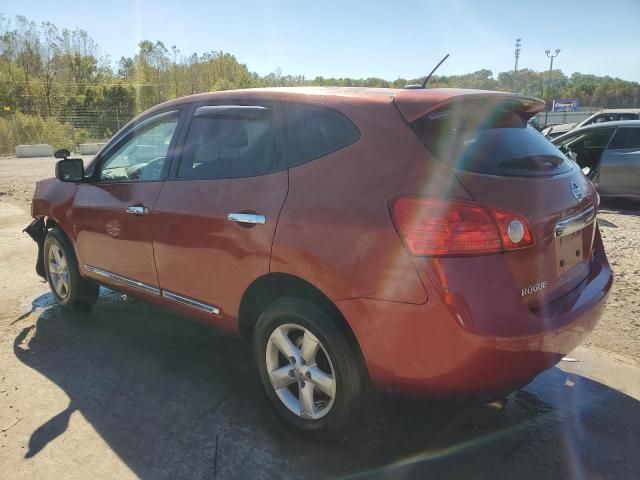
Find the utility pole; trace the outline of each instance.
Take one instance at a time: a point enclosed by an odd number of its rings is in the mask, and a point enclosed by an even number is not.
[[[521,52],[521,38],[517,38],[515,46],[515,60],[514,73],[517,73],[520,54]]]
[[[561,50],[556,48],[555,54],[551,54],[551,50],[546,50],[545,53],[550,60],[550,65],[548,81],[547,99],[547,107],[545,110],[545,126],[547,125],[548,113],[549,109],[550,95],[551,81],[553,65],[554,58],[558,56]]]
[[[521,38],[517,38],[516,41],[515,48],[515,52],[514,54],[515,58],[514,73],[512,79],[512,88],[515,92],[516,82],[516,78],[518,69],[518,65],[521,49]]]

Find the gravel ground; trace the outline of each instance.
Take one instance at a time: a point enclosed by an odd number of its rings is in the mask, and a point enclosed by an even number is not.
[[[590,337],[586,342],[587,346],[605,350],[621,357],[625,360],[640,364],[640,205],[618,202],[604,202],[599,217],[599,222],[608,257],[615,272],[615,282],[603,318]],[[28,208],[33,192],[35,181],[52,175],[56,159],[40,158],[19,159],[15,158],[0,158],[0,202],[8,201]],[[93,157],[81,157],[88,161]],[[0,302],[7,299],[0,297]]]
[[[599,224],[608,257],[614,272],[614,282],[603,317],[585,345],[597,347],[633,360],[636,364],[640,364],[640,206],[629,202],[613,201],[604,201],[599,216]]]

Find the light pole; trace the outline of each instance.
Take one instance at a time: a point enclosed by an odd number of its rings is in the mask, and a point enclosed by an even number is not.
[[[548,109],[550,100],[550,94],[551,80],[553,64],[554,58],[558,56],[561,50],[556,48],[554,56],[549,49],[545,51],[548,58],[550,58],[550,65],[548,82],[547,101],[547,107],[545,110],[545,128],[547,124],[548,113]]]
[[[516,82],[516,78],[518,69],[518,64],[521,51],[521,38],[517,38],[516,40],[514,56],[515,56],[515,61],[513,78],[512,85],[513,91],[515,91]]]

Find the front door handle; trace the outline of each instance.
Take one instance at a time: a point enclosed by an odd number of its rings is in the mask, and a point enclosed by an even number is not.
[[[144,215],[149,213],[149,209],[143,205],[139,204],[138,205],[134,205],[127,207],[126,212],[126,213],[135,215],[139,216]]]
[[[265,224],[266,220],[265,215],[258,214],[254,213],[228,213],[228,220],[234,222],[245,224],[253,224],[251,225],[260,224]]]

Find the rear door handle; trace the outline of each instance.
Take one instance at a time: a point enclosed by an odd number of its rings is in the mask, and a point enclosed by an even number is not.
[[[149,213],[149,209],[143,205],[139,204],[138,205],[134,205],[127,207],[126,212],[126,213],[135,215],[139,216],[144,215]]]
[[[239,223],[248,224],[265,224],[266,218],[264,215],[252,213],[228,213],[228,221]]]

